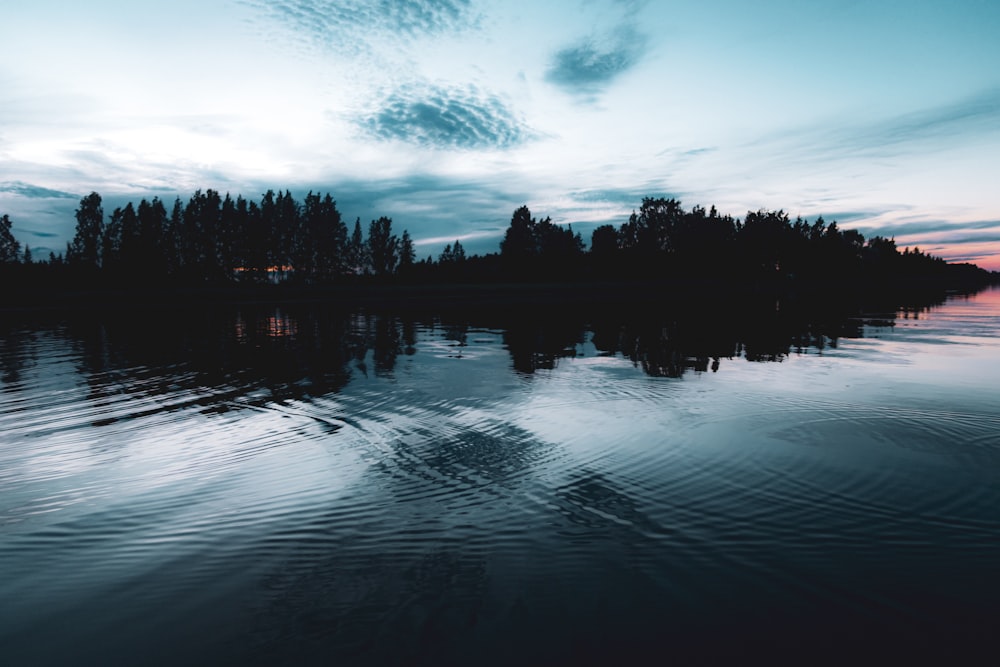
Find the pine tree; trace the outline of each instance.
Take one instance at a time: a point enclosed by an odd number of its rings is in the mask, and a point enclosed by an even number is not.
[[[101,196],[96,191],[81,199],[80,207],[75,214],[77,223],[74,237],[67,250],[67,260],[71,263],[76,265],[95,269],[100,267],[101,259],[101,247],[104,230],[104,219]]]
[[[0,219],[0,264],[6,264],[17,263],[20,259],[20,245],[11,232],[12,223],[8,215],[4,214]]]
[[[415,250],[413,242],[407,230],[404,230],[401,237],[399,247],[399,272],[407,271],[413,266],[415,259]]]
[[[367,246],[369,262],[373,273],[377,276],[386,276],[394,273],[399,259],[398,250],[399,239],[392,232],[391,225],[393,220],[384,216],[370,222]]]
[[[347,273],[354,275],[362,275],[367,273],[365,251],[366,245],[364,242],[360,218],[357,218],[355,224],[352,235],[345,254]]]

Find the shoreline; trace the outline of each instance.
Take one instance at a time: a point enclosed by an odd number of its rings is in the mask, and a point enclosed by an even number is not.
[[[662,306],[723,307],[781,303],[797,305],[847,304],[893,306],[932,304],[953,295],[974,293],[990,287],[992,283],[939,285],[920,283],[883,285],[873,288],[858,284],[784,285],[750,285],[727,281],[691,281],[678,279],[658,281],[611,281],[468,283],[363,283],[319,286],[285,285],[178,287],[85,288],[35,287],[8,292],[0,301],[1,313],[68,312],[83,310],[134,310],[212,306],[277,306],[285,304],[315,304],[379,310],[478,309],[557,307]]]

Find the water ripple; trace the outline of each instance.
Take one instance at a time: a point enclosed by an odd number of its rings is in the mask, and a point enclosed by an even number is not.
[[[766,364],[735,358],[717,375],[678,352],[654,369],[621,354],[600,353],[587,332],[526,328],[519,332],[434,321],[420,325],[359,314],[340,330],[320,317],[293,326],[291,310],[273,332],[221,318],[219,338],[179,345],[178,355],[99,339],[76,341],[70,327],[38,331],[2,357],[8,366],[0,397],[0,643],[55,654],[57,644],[81,648],[76,661],[135,663],[134,646],[192,646],[193,654],[163,652],[164,660],[307,661],[316,646],[332,661],[461,663],[479,644],[514,662],[524,656],[502,652],[514,636],[519,650],[536,638],[540,656],[557,662],[566,646],[608,647],[671,638],[768,636],[765,625],[775,620],[797,636],[815,639],[831,627],[933,630],[940,609],[959,599],[974,629],[976,612],[993,609],[1000,530],[1000,418],[988,407],[995,391],[973,401],[928,392],[911,360],[934,322],[914,321],[860,345]],[[128,627],[118,654],[94,643]],[[963,341],[938,354],[957,360],[972,353]],[[63,642],[40,642],[53,627]],[[541,337],[541,353],[527,344]]]

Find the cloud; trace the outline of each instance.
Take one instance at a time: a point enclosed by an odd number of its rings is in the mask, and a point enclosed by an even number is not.
[[[1000,131],[1000,89],[991,88],[968,97],[932,107],[873,121],[861,122],[854,120],[832,126],[828,123],[801,128],[797,130],[781,130],[780,134],[763,137],[748,147],[760,152],[765,146],[771,154],[780,156],[781,161],[788,162],[792,153],[811,165],[819,155],[827,162],[836,159],[843,160],[897,158],[915,152],[951,148],[969,141],[982,141],[985,136]]]
[[[955,225],[954,229],[940,233],[908,232],[896,237],[897,245],[913,245],[938,244],[947,246],[969,244],[1000,244],[1000,225],[996,226],[989,230],[978,232],[967,230],[961,225]]]
[[[295,32],[297,36],[343,51],[350,51],[371,45],[375,40],[416,38],[463,30],[478,24],[478,13],[474,11],[472,0],[242,0],[242,4],[255,9],[263,19],[273,19]]]
[[[861,221],[870,220],[883,214],[872,210],[862,211],[836,210],[829,212],[824,212],[820,210],[814,215],[807,216],[812,223],[821,216],[828,225],[835,222],[840,226],[849,225],[856,221]],[[814,210],[819,207],[813,206]],[[808,205],[809,201],[804,203]],[[804,214],[802,217],[807,218]],[[862,231],[860,227],[858,231]]]
[[[0,183],[0,193],[4,193],[16,195],[21,197],[37,199],[79,199],[78,195],[61,191],[33,185],[19,181],[9,181]]]
[[[958,248],[964,252],[959,253],[957,252],[952,253],[932,252],[931,254],[942,256],[948,261],[954,263],[972,263],[984,268],[995,271],[998,270],[996,266],[997,255],[993,248],[969,252],[965,252],[965,248]]]
[[[471,3],[467,0],[380,0],[376,5],[385,25],[391,29],[414,35],[445,32],[465,27],[467,23],[472,23]]]
[[[383,140],[396,140],[427,147],[469,149],[509,148],[525,142],[533,135],[526,126],[498,96],[484,93],[474,86],[438,86],[417,84],[400,87],[380,101],[377,110],[358,119],[357,124],[372,137]]]
[[[1000,229],[995,233],[978,235],[972,234],[966,235],[948,236],[944,238],[936,238],[923,241],[916,239],[906,242],[906,245],[921,243],[930,243],[941,244],[947,246],[951,246],[969,244],[982,244],[986,243],[995,245],[1000,244]]]
[[[514,210],[528,200],[530,193],[511,184],[492,180],[423,173],[388,179],[335,179],[332,189],[329,182],[316,184],[313,191],[330,192],[345,221],[352,228],[356,218],[360,218],[363,228],[367,229],[368,222],[381,216],[391,217],[396,234],[407,230],[417,245],[421,258],[430,253],[436,256],[446,244],[460,238],[468,253],[483,254],[498,251],[500,242]],[[301,198],[309,188],[292,189],[294,197]]]
[[[952,103],[899,116],[886,122],[877,124],[860,134],[859,139],[889,145],[920,139],[928,139],[948,137],[967,134],[979,134],[984,130],[1000,130],[1000,89],[992,89]]]
[[[1000,232],[1000,221],[994,220],[974,221],[958,223],[951,223],[944,221],[932,220],[930,221],[908,221],[892,224],[869,226],[858,225],[857,229],[867,236],[872,235],[879,235],[884,237],[909,236],[921,234],[947,233],[954,234],[963,232],[984,230]]]
[[[556,52],[545,76],[548,81],[570,92],[587,96],[592,96],[600,92],[616,79],[636,65],[646,53],[648,44],[646,37],[630,26],[624,25],[616,29],[598,36],[587,37]]]
[[[614,0],[616,4],[622,7],[627,16],[635,16],[648,2],[648,0]]]
[[[567,194],[572,200],[582,204],[605,203],[619,207],[624,211],[635,209],[641,206],[643,199],[647,197],[679,197],[678,193],[663,194],[663,184],[656,181],[648,181],[645,186],[622,188],[602,188],[571,191]]]

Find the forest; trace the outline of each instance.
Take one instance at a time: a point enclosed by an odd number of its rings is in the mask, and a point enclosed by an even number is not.
[[[821,288],[872,290],[899,287],[973,289],[997,280],[998,276],[971,264],[950,264],[917,248],[898,249],[893,239],[840,229],[835,221],[792,219],[782,210],[750,211],[741,219],[699,206],[686,210],[677,199],[647,197],[620,226],[605,224],[594,229],[588,244],[572,228],[534,217],[526,205],[514,210],[497,252],[469,256],[458,239],[437,255],[417,260],[413,238],[405,228],[398,236],[391,218],[381,217],[364,226],[359,217],[349,229],[331,195],[310,192],[300,202],[288,191],[266,191],[257,202],[208,189],[196,191],[186,202],[178,197],[169,208],[159,197],[120,207],[105,216],[101,197],[96,191],[82,198],[75,214],[75,234],[63,253],[37,258],[12,235],[9,215],[0,215],[0,263],[9,295],[13,285],[55,288],[128,289],[263,286],[267,285],[298,286],[529,283],[656,283],[782,293]]]

